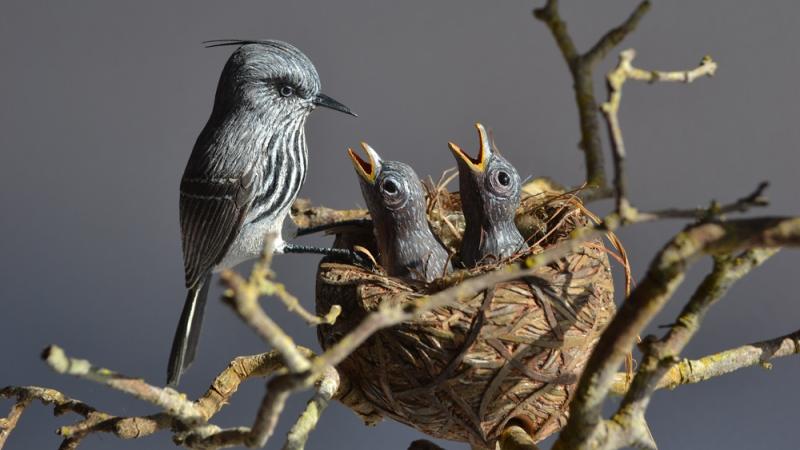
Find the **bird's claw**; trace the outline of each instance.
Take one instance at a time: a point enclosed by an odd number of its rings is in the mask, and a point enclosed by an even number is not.
[[[378,267],[377,263],[370,253],[366,249],[362,248],[355,248],[350,253],[350,263],[354,265],[370,271],[377,271]]]

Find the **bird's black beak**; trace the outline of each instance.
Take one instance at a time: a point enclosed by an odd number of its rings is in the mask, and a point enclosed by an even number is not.
[[[351,115],[358,118],[357,114],[353,113],[348,107],[336,100],[324,94],[320,93],[321,94],[316,95],[312,101],[313,105],[322,106]]]

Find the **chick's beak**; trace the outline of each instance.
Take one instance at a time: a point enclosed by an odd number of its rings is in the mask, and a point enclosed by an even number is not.
[[[353,116],[358,117],[355,113],[351,111],[348,107],[336,100],[324,94],[320,93],[312,99],[312,103],[317,106],[321,106],[345,113]]]
[[[348,148],[348,153],[358,174],[360,175],[363,180],[370,184],[374,184],[381,167],[381,158],[366,142],[360,142],[363,149],[367,154],[369,160],[368,162],[361,158],[352,148]]]
[[[448,145],[451,151],[459,160],[464,162],[472,170],[476,172],[484,172],[486,168],[486,164],[491,155],[492,151],[487,132],[482,124],[476,123],[475,125],[478,132],[480,145],[478,155],[474,158],[470,157],[466,152],[453,142],[448,142]]]

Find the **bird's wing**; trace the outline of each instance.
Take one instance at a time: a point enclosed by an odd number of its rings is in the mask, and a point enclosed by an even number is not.
[[[251,204],[254,183],[249,171],[240,176],[227,178],[185,177],[181,180],[180,195],[180,218],[186,280],[187,287],[193,286],[220,262],[240,231]]]

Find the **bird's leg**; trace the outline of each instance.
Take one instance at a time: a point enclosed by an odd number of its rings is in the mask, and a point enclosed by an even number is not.
[[[318,225],[310,227],[296,229],[294,235],[298,237],[322,232],[326,232],[330,234],[338,232],[339,230],[352,229],[365,229],[372,230],[373,223],[371,219],[367,218],[360,218],[354,219],[340,221],[327,224]]]
[[[300,245],[288,243],[284,243],[280,251],[282,253],[295,253],[299,254],[303,253],[318,254],[331,257],[356,265],[369,269],[374,269],[374,265],[370,259],[363,256],[354,250],[341,248],[319,247]]]

